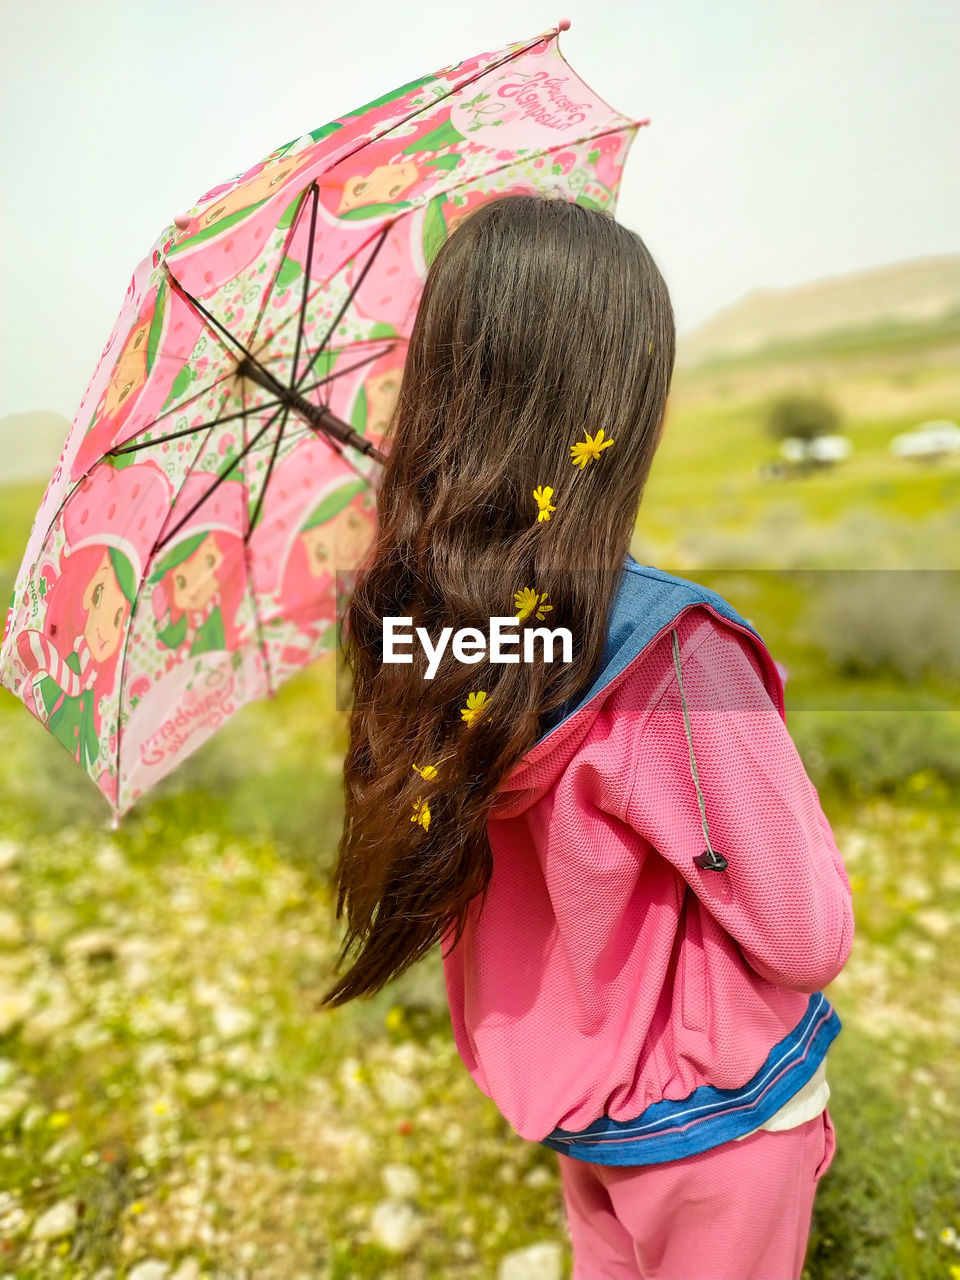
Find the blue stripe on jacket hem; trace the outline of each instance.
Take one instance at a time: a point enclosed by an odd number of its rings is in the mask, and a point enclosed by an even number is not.
[[[694,1090],[687,1098],[679,1100],[662,1099],[630,1121],[616,1121],[605,1114],[579,1132],[556,1128],[540,1142],[564,1155],[598,1164],[615,1165],[658,1164],[695,1155],[752,1132],[775,1114],[815,1073],[842,1024],[834,1008],[821,992],[811,994],[806,1013],[794,1029],[772,1048],[760,1069],[741,1088],[722,1090],[706,1084]]]

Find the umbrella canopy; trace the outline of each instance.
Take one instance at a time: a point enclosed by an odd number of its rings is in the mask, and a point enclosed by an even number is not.
[[[91,775],[118,815],[248,701],[272,692],[290,675],[335,644],[338,588],[369,546],[375,523],[375,476],[427,267],[459,219],[486,200],[510,193],[548,193],[612,212],[626,155],[639,123],[616,112],[583,83],[562,57],[556,30],[426,75],[276,150],[250,170],[211,190],[167,229],[137,270],[41,504],[16,583],[0,653],[0,682],[16,693]]]

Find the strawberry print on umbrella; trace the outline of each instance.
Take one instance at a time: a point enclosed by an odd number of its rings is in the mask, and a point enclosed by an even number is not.
[[[641,123],[619,114],[584,84],[563,57],[555,30],[425,75],[281,147],[237,177],[215,186],[165,230],[137,269],[41,503],[17,579],[0,649],[0,682],[17,694],[95,780],[116,814],[123,812],[246,702],[265,695],[337,642],[337,606],[375,534],[375,482],[385,451],[411,329],[429,264],[458,222],[485,201],[510,193],[547,194],[613,212],[627,152]]]

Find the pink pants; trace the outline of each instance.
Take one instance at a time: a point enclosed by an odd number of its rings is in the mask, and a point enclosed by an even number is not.
[[[558,1154],[574,1260],[572,1280],[799,1280],[803,1267],[815,1194],[820,1179],[832,1161],[836,1146],[835,1131],[827,1109],[818,1117],[787,1131],[757,1131],[748,1137],[681,1160],[650,1166],[612,1166],[595,1164]]]

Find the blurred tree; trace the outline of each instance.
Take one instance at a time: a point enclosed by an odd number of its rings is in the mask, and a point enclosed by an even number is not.
[[[794,438],[809,440],[833,432],[839,421],[839,413],[829,401],[816,396],[793,393],[781,397],[771,405],[767,419],[767,431],[776,439]]]

